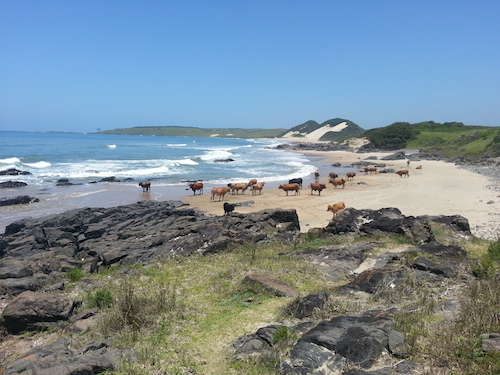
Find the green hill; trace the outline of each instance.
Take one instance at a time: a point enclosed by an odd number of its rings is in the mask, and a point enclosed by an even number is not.
[[[147,126],[143,127],[139,127],[116,129],[98,132],[104,134],[144,135],[190,137],[215,137],[215,136],[223,138],[270,138],[279,136],[279,134],[283,133],[284,129],[251,129],[229,128],[204,128],[175,126],[160,126],[150,127]]]
[[[436,152],[446,157],[450,157],[459,155],[467,157],[496,157],[500,156],[500,127],[472,126],[467,126],[462,123],[456,122],[449,122],[441,124],[431,121],[412,124],[401,121],[385,127],[367,130],[364,134],[372,143],[374,147],[389,150],[393,150],[406,148],[415,149],[419,149]]]

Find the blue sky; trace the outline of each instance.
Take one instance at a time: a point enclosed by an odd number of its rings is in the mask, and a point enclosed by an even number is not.
[[[138,126],[173,126],[259,128],[289,128],[309,120],[321,122],[338,117],[350,120],[366,129],[390,125],[396,121],[417,122],[431,120],[438,122],[458,121],[468,125],[500,126],[500,1],[422,0],[335,0],[212,1],[42,0],[0,0],[0,130],[46,130],[82,132]]]

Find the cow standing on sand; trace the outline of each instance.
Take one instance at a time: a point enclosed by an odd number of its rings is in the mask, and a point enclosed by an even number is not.
[[[397,174],[402,178],[403,176],[408,177],[409,177],[409,170],[400,170],[395,173]]]
[[[265,182],[262,182],[258,184],[253,184],[252,187],[251,192],[252,190],[252,195],[256,195],[258,190],[260,196],[262,194],[262,190],[265,184]]]
[[[320,195],[322,190],[327,188],[326,187],[325,184],[315,183],[311,183],[310,186],[311,190],[311,194],[312,196],[314,191],[318,191],[318,195]]]
[[[356,173],[354,172],[347,172],[346,176],[347,178],[347,180],[353,180],[353,179],[356,175]]]
[[[336,188],[336,187],[341,185],[343,189],[344,187],[345,189],[345,179],[336,179],[328,181]]]
[[[148,192],[150,191],[151,183],[150,181],[143,181],[138,184],[138,185],[142,187],[143,191],[144,192]]]
[[[281,189],[285,191],[286,192],[286,196],[288,196],[288,192],[291,191],[295,191],[295,194],[293,195],[300,195],[300,185],[297,183],[293,183],[291,184],[283,184],[278,187],[278,189]]]
[[[196,191],[200,191],[200,195],[203,194],[203,183],[199,182],[200,183],[193,183],[189,184],[189,188],[193,191],[193,195],[196,195]]]
[[[217,188],[212,188],[211,191],[211,201],[215,201],[215,197],[219,197],[218,201],[222,200],[220,199],[224,200],[225,195],[229,192],[230,189],[227,187],[219,187]]]

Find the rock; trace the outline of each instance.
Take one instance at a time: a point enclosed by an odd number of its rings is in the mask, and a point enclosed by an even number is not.
[[[19,181],[7,181],[5,182],[1,182],[0,184],[0,188],[14,188],[18,187],[27,186],[27,183]]]
[[[487,334],[481,335],[482,339],[483,339],[482,346],[483,351],[488,353],[500,353],[500,334],[496,333],[491,333],[493,334]]]
[[[235,160],[231,158],[226,158],[228,159],[217,159],[212,162],[218,163],[221,162],[231,162]]]
[[[401,334],[395,330],[394,324],[389,314],[384,311],[371,311],[358,316],[341,316],[322,322],[310,330],[301,337],[290,353],[290,357],[281,362],[280,368],[287,374],[340,373],[345,363],[350,363],[368,369],[379,359],[384,351],[395,354],[390,347],[400,353],[404,353],[404,345]]]
[[[31,173],[27,171],[21,171],[13,168],[5,170],[1,171],[0,170],[0,175],[31,175]]]
[[[15,298],[7,305],[2,314],[5,326],[8,331],[16,334],[26,330],[38,329],[46,326],[45,323],[52,323],[63,320],[68,320],[74,310],[80,303],[74,300],[53,294],[47,294],[28,291],[21,294]]]
[[[39,202],[39,199],[37,198],[25,195],[23,196],[17,196],[13,198],[1,198],[0,201],[0,206],[17,205],[24,204],[28,204],[32,203]]]
[[[324,292],[319,292],[319,293],[306,296],[295,300],[286,307],[286,311],[290,314],[289,315],[295,318],[301,319],[312,316],[316,312],[321,310],[327,302],[328,298],[327,294]]]
[[[135,354],[130,350],[125,350],[111,349],[111,343],[105,340],[103,340],[85,345],[78,351],[71,349],[69,339],[63,337],[50,344],[41,347],[37,347],[24,354],[14,361],[5,365],[4,367],[0,367],[0,371],[3,375],[28,374],[74,375],[79,374],[95,375],[116,369],[121,362],[125,359],[135,361]]]
[[[253,274],[246,276],[242,282],[243,285],[257,286],[257,287],[268,291],[278,296],[291,297],[295,297],[300,296],[298,292],[287,284],[281,280],[271,275],[265,274]]]
[[[406,159],[406,155],[403,151],[399,151],[395,153],[381,158],[381,160],[401,160]]]

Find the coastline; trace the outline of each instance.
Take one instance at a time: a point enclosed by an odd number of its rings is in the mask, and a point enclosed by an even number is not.
[[[406,160],[385,161],[379,159],[394,152],[357,153],[348,151],[312,151],[300,150],[295,152],[305,155],[320,173],[320,182],[327,186],[320,195],[310,196],[309,184],[315,180],[313,175],[305,177],[300,196],[287,195],[277,187],[286,181],[266,183],[262,195],[253,196],[248,189],[244,195],[226,195],[226,202],[245,205],[236,207],[236,212],[245,213],[274,208],[291,208],[297,210],[302,233],[316,227],[325,227],[332,218],[332,214],[326,210],[328,205],[344,201],[347,207],[362,209],[378,209],[386,207],[396,207],[406,216],[432,215],[461,215],[468,219],[473,234],[481,238],[496,239],[500,233],[500,186],[497,173],[484,173],[484,168],[461,167],[448,162],[424,160],[410,163],[410,178],[401,178],[395,174],[367,174],[358,171],[354,180],[346,183],[345,189],[333,187],[328,181],[328,173],[332,171],[332,163],[340,163],[345,166],[372,157],[377,157],[371,162],[387,164],[387,168],[406,169]],[[40,217],[61,213],[71,209],[89,207],[110,207],[134,203],[143,200],[180,200],[210,215],[224,215],[223,202],[210,202],[210,185],[206,184],[204,194],[194,196],[187,186],[156,185],[153,179],[150,193],[143,193],[136,183],[103,183],[56,187],[41,187],[31,186],[2,190],[2,197],[14,197],[20,195],[28,195],[40,198],[40,202],[27,205],[1,207],[0,232],[4,232],[6,225],[23,218]],[[418,165],[422,165],[422,169],[414,169]]]
[[[305,177],[300,196],[287,195],[272,184],[266,184],[261,195],[253,196],[249,190],[243,195],[226,195],[226,201],[233,204],[243,203],[246,205],[236,207],[235,211],[243,213],[252,212],[279,207],[297,209],[302,233],[316,227],[325,227],[332,218],[332,214],[326,210],[328,205],[342,201],[349,207],[360,209],[378,209],[388,207],[397,207],[405,216],[436,215],[460,215],[468,219],[472,232],[475,236],[492,240],[496,239],[500,233],[500,193],[497,181],[488,176],[442,161],[424,160],[410,163],[410,178],[402,178],[392,173],[380,173],[368,174],[358,171],[354,180],[346,182],[345,188],[336,188],[328,182],[328,170],[331,164],[338,162],[344,165],[363,160],[371,156],[377,157],[373,162],[387,163],[387,168],[400,169],[407,169],[405,160],[383,161],[379,159],[394,152],[376,152],[359,154],[346,151],[297,151],[311,159],[320,173],[319,181],[327,186],[320,196],[310,194],[309,184],[314,181],[314,176]],[[208,188],[204,195],[186,196],[181,200],[210,215],[224,215],[222,202],[211,202]],[[421,164],[422,169],[414,169]]]

